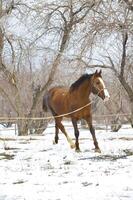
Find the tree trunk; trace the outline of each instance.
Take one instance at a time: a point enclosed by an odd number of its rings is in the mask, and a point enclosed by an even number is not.
[[[133,101],[130,102],[131,108],[131,115],[130,122],[133,129]]]
[[[86,121],[83,119],[81,119],[81,127],[84,128],[88,128]]]
[[[111,122],[111,131],[114,132],[118,132],[119,130],[122,126],[121,122],[119,118],[119,117],[116,116]]]
[[[30,124],[29,130],[30,134],[35,134],[40,135],[44,132],[47,127],[49,120],[42,120],[44,119],[40,120],[35,121],[35,120],[31,122],[30,122],[29,126]]]
[[[128,95],[130,103],[131,110],[131,114],[130,121],[132,128],[133,126],[133,91],[129,84],[127,83],[129,82],[126,82],[125,78],[120,76],[119,78],[118,76],[119,80],[123,86]]]
[[[18,128],[18,134],[19,136],[23,136],[28,135],[28,121],[26,120],[18,120],[17,124]]]

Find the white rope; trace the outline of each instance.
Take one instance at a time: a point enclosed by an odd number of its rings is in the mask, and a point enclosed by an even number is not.
[[[41,117],[36,117],[34,118],[30,117],[32,118],[28,117],[10,117],[12,118],[6,117],[0,117],[0,121],[3,120],[15,120],[13,121],[20,120],[48,120],[58,118],[67,116],[77,112],[87,107],[93,103],[95,101],[93,100],[91,101],[85,105],[73,111],[63,114],[55,116]],[[97,94],[96,100],[97,99],[99,94],[103,89],[101,89]]]
[[[19,120],[48,120],[62,117],[66,117],[67,116],[75,113],[82,110],[83,109],[87,107],[96,101],[93,100],[91,101],[85,105],[73,111],[63,114],[62,114],[55,116],[39,117],[0,117],[0,122],[13,122]],[[128,113],[118,114],[118,113],[116,114],[112,114],[102,115],[98,115],[92,117],[95,118],[93,117],[99,118],[107,117],[120,116],[132,116],[131,112],[130,114]],[[99,98],[98,97],[98,94],[104,89],[100,90],[97,94],[97,97],[95,99]]]
[[[55,116],[43,117],[33,117],[35,118],[31,117],[32,118],[28,117],[10,117],[12,118],[8,117],[0,117],[0,121],[1,123],[4,122],[2,123],[6,122],[4,123],[9,122],[13,122],[19,120],[46,120],[62,117],[64,117],[73,113],[80,111],[82,108],[83,110],[83,107],[80,108],[69,113],[64,114],[60,115],[53,117]],[[93,115],[93,118],[100,118],[109,117],[118,116],[116,115],[121,116],[130,116],[133,114],[129,113],[122,113],[120,114],[115,114],[99,115]],[[89,105],[87,103],[84,107],[84,108],[86,107]]]
[[[90,102],[84,106],[81,107],[73,111],[63,114],[55,116],[41,117],[30,117],[32,118],[28,117],[10,117],[12,118],[6,117],[0,117],[0,122],[2,119],[4,123],[5,121],[3,120],[9,120],[13,121],[20,120],[48,120],[58,118],[67,116],[77,112],[87,107],[93,103],[95,101],[92,101]]]

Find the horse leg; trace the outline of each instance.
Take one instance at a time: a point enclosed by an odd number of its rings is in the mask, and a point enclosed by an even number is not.
[[[61,122],[62,119],[57,118],[59,119],[55,120],[57,121],[57,125],[58,127],[66,137],[68,142],[69,143],[71,148],[75,148],[75,145],[72,140],[68,135],[62,123]]]
[[[53,144],[57,144],[59,139],[58,135],[59,131],[58,125],[56,117],[57,115],[54,110],[50,107],[50,109],[52,113],[55,118],[54,117],[55,121],[55,137],[53,143]]]
[[[73,119],[72,118],[72,123],[74,128],[74,132],[76,140],[75,145],[76,149],[74,149],[78,152],[80,152],[79,143],[78,139],[79,137],[79,132],[77,124],[77,120]]]
[[[56,121],[56,118],[55,120],[55,133],[54,144],[58,144],[59,137],[58,136],[59,130],[58,125]]]
[[[88,125],[92,136],[95,148],[95,152],[101,153],[101,151],[98,145],[98,144],[95,134],[95,130],[92,124],[92,119],[86,119]]]

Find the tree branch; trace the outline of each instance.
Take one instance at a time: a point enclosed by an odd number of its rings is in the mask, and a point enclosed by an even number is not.
[[[0,87],[0,93],[7,99],[14,110],[18,115],[18,111],[16,107],[13,103],[12,100],[11,100],[9,95],[5,92],[3,88]]]
[[[126,0],[122,0],[127,4],[129,10],[133,11],[133,1]]]
[[[124,71],[126,59],[126,46],[128,38],[128,36],[127,32],[123,34],[123,45],[122,54],[121,65],[121,69],[120,76],[123,77],[124,75]]]
[[[14,49],[12,43],[9,38],[9,36],[8,38],[5,34],[5,37],[7,41],[11,48],[12,54],[12,65],[14,63],[15,57]]]
[[[80,23],[87,15],[91,8],[93,8],[95,5],[95,3],[94,3],[90,6],[89,7],[81,17],[75,20],[74,19],[74,24]]]

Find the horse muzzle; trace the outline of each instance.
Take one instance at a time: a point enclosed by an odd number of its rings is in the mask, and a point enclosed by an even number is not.
[[[109,101],[110,97],[105,97],[104,102],[105,102]]]
[[[105,102],[109,101],[110,97],[108,90],[106,88],[102,91],[104,91],[104,97],[105,95],[104,102]]]

